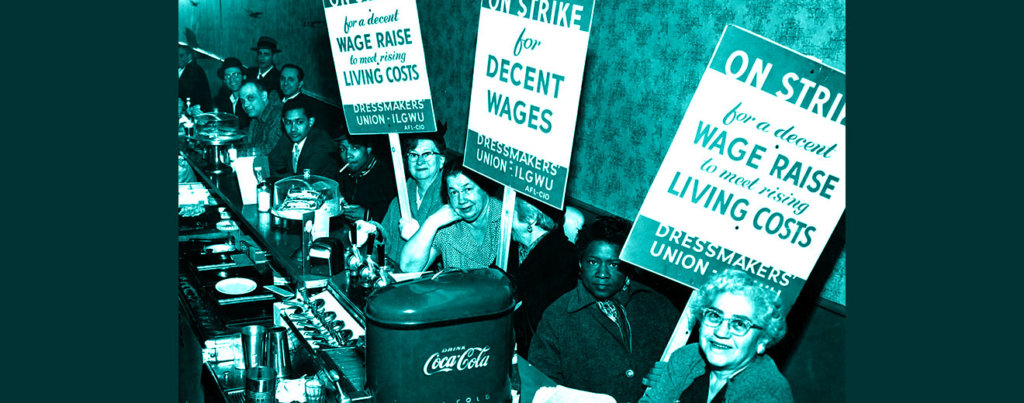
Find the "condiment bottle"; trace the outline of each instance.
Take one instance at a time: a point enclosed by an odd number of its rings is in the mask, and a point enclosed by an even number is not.
[[[262,172],[262,167],[259,166],[254,167],[254,172],[258,183],[257,186],[257,203],[258,211],[262,212],[266,212],[270,211],[271,205],[271,198],[269,186],[263,177]]]

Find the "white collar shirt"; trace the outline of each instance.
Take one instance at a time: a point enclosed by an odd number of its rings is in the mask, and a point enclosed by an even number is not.
[[[259,79],[263,79],[268,73],[274,69],[274,66],[272,66],[265,71],[259,71],[257,77]]]

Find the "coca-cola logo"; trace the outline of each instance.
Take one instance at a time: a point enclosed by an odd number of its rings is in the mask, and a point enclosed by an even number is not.
[[[431,355],[426,361],[423,367],[423,373],[428,376],[442,372],[461,371],[485,367],[488,365],[490,346],[482,347],[450,347]]]

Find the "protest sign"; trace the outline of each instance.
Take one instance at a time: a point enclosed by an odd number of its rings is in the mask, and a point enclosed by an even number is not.
[[[584,66],[594,5],[594,0],[541,1],[482,0],[463,164],[468,168],[544,203],[559,209],[563,207]]]
[[[373,0],[367,1],[323,0],[331,49],[338,80],[343,110],[349,132],[353,134],[370,134],[432,132],[436,130],[436,126],[421,37],[416,0]]]
[[[845,74],[742,28],[727,25],[643,203],[620,256],[623,260],[697,289],[714,272],[733,267],[743,269],[775,291],[791,306],[821,253],[845,207],[845,123],[846,117]]]

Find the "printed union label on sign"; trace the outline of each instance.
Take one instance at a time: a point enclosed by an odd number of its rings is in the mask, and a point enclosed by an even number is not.
[[[727,26],[644,201],[620,256],[623,260],[698,289],[711,274],[731,267],[745,270],[782,295],[788,306],[794,302],[845,209],[845,123],[846,119],[845,74],[744,29]]]
[[[370,134],[432,132],[436,130],[436,126],[422,43],[416,3],[412,0],[377,0],[358,2],[324,0],[323,4],[347,129],[351,134]]]
[[[563,207],[583,73],[594,4],[594,0],[573,0],[553,2],[525,2],[505,0],[482,0],[473,75],[464,163],[466,167],[539,201],[559,209]]]

